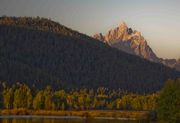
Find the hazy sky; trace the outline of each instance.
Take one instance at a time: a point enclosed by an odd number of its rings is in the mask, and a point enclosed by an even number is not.
[[[4,15],[11,16],[37,16],[50,18],[60,23],[73,29],[87,34],[92,35],[99,32],[105,33],[110,29],[116,27],[120,22],[125,21],[128,25],[130,27],[141,32],[154,52],[160,57],[167,58],[180,58],[180,0],[0,0],[0,16]]]

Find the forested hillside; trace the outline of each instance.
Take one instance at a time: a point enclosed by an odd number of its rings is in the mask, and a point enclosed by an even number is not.
[[[162,86],[165,80],[169,78],[175,78],[180,77],[180,73],[172,69],[166,67],[160,64],[150,62],[135,56],[122,52],[94,39],[65,27],[48,19],[24,17],[20,18],[10,17],[2,17],[0,20],[0,80],[5,81],[11,85],[16,82],[20,82],[25,83],[29,86],[35,88],[43,88],[49,85],[54,89],[64,88],[64,89],[85,87],[90,88],[107,87],[111,89],[119,89],[135,92],[140,92],[142,93],[158,91]]]
[[[30,29],[41,30],[43,31],[56,33],[61,34],[66,36],[70,36],[76,38],[74,37],[78,38],[81,38],[93,40],[91,38],[78,32],[66,27],[62,25],[57,22],[51,21],[50,19],[37,17],[10,17],[2,16],[4,17],[0,17],[0,25],[7,25],[11,26],[24,27]]]

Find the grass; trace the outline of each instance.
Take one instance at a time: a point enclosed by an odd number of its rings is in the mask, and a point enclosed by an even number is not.
[[[56,111],[40,110],[35,110],[19,109],[12,109],[10,110],[0,110],[0,115],[48,115],[65,116],[73,116],[90,117],[104,117],[121,118],[125,118],[142,119],[148,119],[148,113],[150,112],[142,111],[118,111],[102,110],[94,110],[78,111]]]

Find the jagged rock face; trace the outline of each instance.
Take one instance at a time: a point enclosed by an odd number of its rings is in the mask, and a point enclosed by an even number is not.
[[[105,35],[104,35],[101,33],[97,34],[93,36],[94,38],[99,40],[110,45],[110,46],[118,49],[131,54],[140,56],[141,57],[154,62],[158,62],[163,64],[172,68],[175,68],[180,71],[180,62],[179,62],[174,59],[166,59],[158,58],[156,55],[147,43],[143,36],[142,37],[141,33],[135,30],[134,31],[130,28],[127,26],[125,22],[124,22],[119,25],[119,26],[114,29],[112,29]]]
[[[112,44],[121,41],[119,40],[123,41],[127,41],[128,39],[128,31],[127,33],[128,28],[126,24],[123,22],[124,23],[120,24],[121,25],[113,30],[111,30],[108,32],[109,33],[105,35],[105,41],[106,41],[110,44]]]
[[[168,65],[168,66],[173,68],[176,64],[177,63],[176,59],[161,59],[161,62],[166,65]]]
[[[165,65],[171,67],[169,68],[174,68],[179,71],[180,71],[180,62],[178,60],[174,59],[164,59],[160,58],[160,63],[161,63]]]
[[[124,51],[128,53],[140,56],[151,61],[158,61],[158,59],[152,50],[147,44],[147,43],[143,37],[142,37],[140,32],[136,31],[133,31],[130,27],[129,29],[125,22],[124,22],[121,24],[116,28],[111,30],[104,36],[101,34],[102,33],[94,35],[94,39],[95,38],[108,44],[113,47]]]

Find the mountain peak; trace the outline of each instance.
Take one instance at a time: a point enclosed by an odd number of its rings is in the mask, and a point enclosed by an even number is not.
[[[126,23],[124,22],[123,22],[119,24],[119,27],[117,27],[118,31],[118,33],[122,34],[123,33],[127,33],[128,29],[128,27]]]
[[[118,27],[114,29],[111,29],[105,36],[104,41],[101,39],[104,39],[99,37],[103,37],[101,36],[95,36],[95,38],[99,40],[100,39],[104,42],[106,42],[111,46],[115,48],[119,49],[128,53],[140,56],[143,58],[147,59],[151,61],[158,61],[158,59],[155,54],[152,50],[148,45],[144,38],[141,34],[140,32],[133,30],[127,26],[126,22],[121,22]]]
[[[105,36],[101,35],[103,34],[94,36],[94,38],[95,38],[110,45],[110,46],[118,49],[131,54],[139,56],[146,59],[150,61],[157,62],[161,63],[172,68],[175,68],[180,71],[180,58],[179,60],[171,59],[163,59],[156,56],[156,55],[147,43],[143,36],[142,37],[141,33],[135,30],[133,30],[127,26],[127,25],[124,21],[120,23],[119,26],[114,29],[111,29]]]
[[[119,26],[121,28],[128,28],[127,23],[126,25],[126,21],[125,23],[124,21],[120,23]]]

